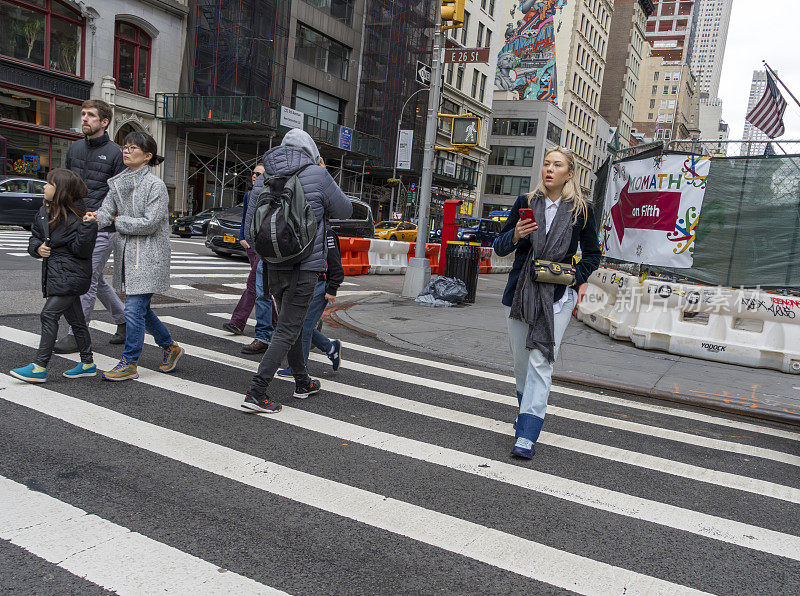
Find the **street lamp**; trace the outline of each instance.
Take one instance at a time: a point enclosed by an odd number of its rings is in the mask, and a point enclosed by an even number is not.
[[[429,91],[429,89],[421,88],[414,92],[406,99],[401,108],[398,118],[396,133],[395,148],[393,162],[393,171],[392,178],[397,179],[397,164],[399,137],[401,126],[402,118],[405,108],[410,100],[419,93]],[[393,185],[390,206],[390,216],[394,212],[395,204],[395,187]]]

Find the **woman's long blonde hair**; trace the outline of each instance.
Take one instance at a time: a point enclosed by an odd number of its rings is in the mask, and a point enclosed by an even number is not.
[[[566,181],[561,196],[562,201],[572,202],[572,223],[574,226],[582,215],[585,223],[588,217],[588,211],[587,202],[583,195],[575,174],[571,178]],[[543,161],[552,153],[557,152],[561,153],[566,159],[570,171],[576,174],[574,156],[571,150],[558,146],[546,149]],[[544,185],[544,179],[540,175],[540,179],[535,189],[526,196],[530,204],[534,197],[538,194],[546,195],[546,188]]]

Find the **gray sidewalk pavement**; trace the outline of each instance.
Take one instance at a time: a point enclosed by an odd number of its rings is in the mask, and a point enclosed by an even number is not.
[[[800,425],[800,377],[772,370],[751,368],[638,349],[631,342],[616,341],[586,326],[573,317],[567,329],[554,372],[554,380],[653,397]],[[496,367],[498,371],[514,374],[507,338],[506,322],[500,299],[506,276],[482,276],[475,304],[445,308],[424,306],[390,292],[367,297],[355,302],[330,309],[328,315],[333,321],[397,347],[432,354],[462,362]]]

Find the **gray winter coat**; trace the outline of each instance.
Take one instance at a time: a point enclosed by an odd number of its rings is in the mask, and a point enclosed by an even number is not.
[[[298,175],[307,202],[311,205],[318,222],[313,251],[299,266],[300,270],[319,272],[325,271],[327,250],[324,242],[327,219],[346,219],[352,215],[352,204],[324,167],[313,165],[317,162],[308,152],[300,147],[282,145],[265,152],[263,159],[266,175],[258,177],[251,192],[245,219],[245,239],[252,245],[249,228],[260,193],[264,185],[264,177],[277,176],[288,176],[304,166],[310,165]],[[291,269],[298,266],[268,265],[275,269]]]
[[[128,169],[109,179],[109,191],[97,215],[98,223],[101,227],[114,223],[117,233],[115,241],[114,286],[129,295],[167,292],[170,286],[170,255],[169,199],[165,183],[150,171],[150,167],[144,166],[132,172]]]

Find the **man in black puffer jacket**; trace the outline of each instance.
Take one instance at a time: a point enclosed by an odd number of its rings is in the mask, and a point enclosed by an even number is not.
[[[113,115],[111,108],[106,102],[99,100],[88,100],[83,103],[81,112],[82,128],[85,138],[74,142],[68,150],[65,166],[80,176],[88,188],[88,195],[84,200],[87,211],[95,212],[99,209],[108,191],[108,179],[125,169],[120,147],[110,139],[106,130]],[[92,276],[89,288],[80,298],[86,324],[89,325],[96,298],[101,301],[117,325],[117,332],[111,339],[111,344],[123,344],[125,337],[124,305],[112,287],[103,277],[103,270],[113,250],[115,231],[110,227],[98,232],[92,259]],[[55,344],[54,353],[77,353],[78,347],[71,329],[69,333]]]

